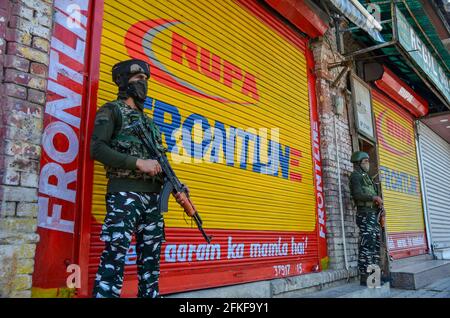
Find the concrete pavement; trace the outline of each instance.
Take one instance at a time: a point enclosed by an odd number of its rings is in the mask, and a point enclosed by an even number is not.
[[[446,277],[438,280],[430,284],[416,290],[412,290],[393,288],[385,285],[380,289],[371,289],[359,285],[359,282],[350,282],[336,287],[324,289],[324,290],[311,293],[304,295],[299,295],[296,297],[305,298],[450,298],[450,277]]]
[[[390,290],[390,298],[450,298],[450,276],[439,280],[433,283],[423,287],[417,290],[408,290],[392,288]]]

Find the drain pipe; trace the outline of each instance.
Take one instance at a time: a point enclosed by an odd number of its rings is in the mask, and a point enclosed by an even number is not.
[[[339,145],[338,140],[338,136],[336,127],[337,125],[336,120],[336,116],[333,116],[334,124],[335,145],[336,149],[337,174],[338,176],[338,186],[339,204],[341,220],[341,227],[343,244],[345,268],[347,272],[347,280],[349,280],[349,268],[347,254],[346,238],[345,234],[344,217],[342,197],[341,188],[341,176],[339,153],[338,149]]]

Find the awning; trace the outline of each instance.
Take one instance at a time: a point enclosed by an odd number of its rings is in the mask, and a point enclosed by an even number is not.
[[[353,35],[356,40],[369,47],[355,52],[343,53],[347,57],[354,57],[374,50],[374,59],[378,62],[388,65],[389,69],[412,88],[419,95],[427,100],[430,113],[446,111],[450,110],[450,55],[443,45],[419,0],[404,0],[393,3],[387,0],[379,4],[381,20],[385,22],[381,33],[386,43],[374,46],[372,38],[360,29],[352,30]]]
[[[328,28],[328,26],[314,10],[310,7],[306,1],[292,0],[266,0],[267,4],[269,4],[272,8],[276,10],[297,27],[303,32],[312,38],[316,37],[321,36],[325,33]]]
[[[396,101],[404,108],[416,117],[420,117],[425,116],[428,112],[428,102],[420,96],[410,87],[387,68],[383,66],[384,71],[382,77],[374,82],[376,86],[382,90],[385,94],[389,96]]]
[[[386,42],[381,34],[375,27],[373,20],[369,19],[358,7],[349,0],[330,0],[331,3],[347,18],[353,23],[368,33],[371,37],[371,38],[377,42],[383,43]]]

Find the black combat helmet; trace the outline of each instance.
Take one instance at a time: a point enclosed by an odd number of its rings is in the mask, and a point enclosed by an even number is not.
[[[112,78],[114,82],[119,88],[119,92],[126,91],[129,79],[136,74],[141,73],[145,74],[150,79],[150,68],[148,63],[142,60],[136,59],[131,59],[129,60],[123,61],[116,64],[112,67]]]

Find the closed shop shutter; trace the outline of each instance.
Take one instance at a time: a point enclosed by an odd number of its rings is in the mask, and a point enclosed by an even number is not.
[[[380,178],[385,203],[389,250],[394,259],[406,257],[425,253],[427,248],[426,241],[424,219],[415,142],[414,123],[412,116],[398,105],[374,89],[373,93],[374,99],[373,105],[376,120],[380,170]]]
[[[307,273],[315,270],[320,262],[318,251],[319,237],[317,210],[317,188],[321,188],[321,180],[314,167],[320,165],[320,153],[313,155],[314,144],[318,144],[318,136],[312,133],[305,41],[270,15],[255,1],[248,1],[245,6],[235,1],[156,1],[134,2],[124,1],[105,1],[100,50],[100,72],[97,107],[115,98],[117,88],[113,85],[110,72],[113,64],[131,57],[145,59],[152,66],[146,110],[159,126],[169,150],[168,157],[179,178],[189,186],[193,200],[203,220],[206,231],[214,236],[211,245],[206,245],[198,230],[185,220],[184,213],[172,197],[169,203],[169,211],[165,216],[167,241],[162,247],[160,288],[161,294]],[[106,179],[103,167],[96,161],[94,171],[89,258],[89,289],[93,283],[103,245],[98,236],[105,214]],[[123,295],[136,295],[135,248],[131,245],[126,260]],[[264,142],[264,131],[272,142]]]
[[[430,227],[431,243],[435,249],[450,248],[450,172],[450,145],[443,139],[435,133],[423,123],[419,123],[418,127],[419,135],[419,142],[425,197],[426,204]]]

